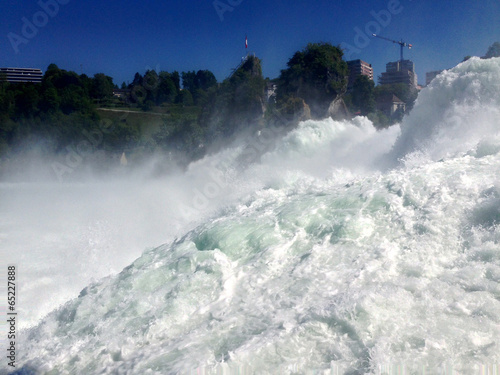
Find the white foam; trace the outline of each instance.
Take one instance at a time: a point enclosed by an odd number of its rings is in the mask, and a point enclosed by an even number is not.
[[[377,133],[365,117],[350,122],[306,121],[278,142],[276,148],[250,163],[238,162],[245,149],[236,146],[192,164],[188,172],[151,184],[99,184],[60,188],[56,193],[50,185],[43,189],[29,186],[18,192],[4,186],[14,203],[1,202],[14,216],[5,225],[8,244],[32,244],[21,259],[32,294],[37,286],[53,293],[66,292],[55,304],[76,293],[76,288],[58,288],[61,282],[81,281],[86,285],[98,274],[88,270],[106,260],[105,268],[133,263],[119,274],[89,285],[80,296],[46,317],[40,325],[24,332],[19,364],[62,373],[186,373],[196,369],[210,373],[243,369],[259,373],[300,373],[315,369],[391,373],[395,363],[413,372],[439,373],[452,368],[460,373],[475,373],[480,365],[500,362],[497,340],[500,335],[500,259],[498,248],[500,237],[500,154],[497,140],[500,60],[473,60],[439,76],[420,96],[413,113],[403,121],[400,138],[398,127]],[[404,157],[405,165],[386,171],[380,163]],[[167,244],[147,251],[132,263],[130,259],[164,237]],[[32,197],[26,205],[20,205],[18,197]],[[183,216],[187,209],[200,217]],[[100,269],[100,276],[111,270]]]

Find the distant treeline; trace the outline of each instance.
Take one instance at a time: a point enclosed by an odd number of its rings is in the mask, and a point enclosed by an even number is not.
[[[43,140],[47,148],[58,149],[57,145],[68,144],[80,134],[82,128],[94,126],[99,119],[95,111],[94,100],[100,100],[112,93],[113,86],[112,79],[102,74],[97,74],[93,78],[60,69],[52,63],[47,69],[43,78],[42,84],[26,83],[8,83],[5,78],[0,76],[0,155],[5,155],[12,148],[21,148],[32,144],[34,140]]]
[[[389,117],[375,106],[380,98],[396,96],[404,102],[408,111],[417,97],[417,92],[404,84],[376,86],[373,81],[364,76],[359,76],[348,93],[347,88],[348,69],[341,48],[327,43],[312,43],[293,55],[277,79],[264,79],[260,60],[254,56],[247,56],[229,78],[218,84],[213,73],[207,70],[191,71],[181,73],[149,70],[143,75],[136,73],[131,83],[123,83],[119,89],[112,78],[102,73],[90,77],[61,69],[53,63],[48,67],[40,84],[26,83],[10,83],[0,74],[0,161],[4,161],[19,152],[28,151],[36,147],[40,153],[49,155],[68,153],[68,147],[82,141],[82,135],[100,131],[104,128],[113,130],[102,133],[98,147],[104,152],[115,156],[124,152],[139,157],[160,151],[187,156],[187,161],[203,156],[214,144],[222,144],[240,130],[256,131],[269,126],[292,126],[300,120],[330,116],[334,118],[349,118],[353,113],[368,116],[376,127],[385,127],[401,119],[404,113],[400,110]],[[138,117],[154,114],[160,122],[153,130],[145,131],[144,122],[134,120],[126,113],[133,113]],[[500,43],[496,42],[490,47],[485,57],[500,56]],[[278,87],[269,100],[265,87]],[[107,112],[98,108],[108,108]]]
[[[171,73],[164,71],[158,73],[153,70],[149,70],[143,75],[136,73],[132,82],[128,85],[122,82],[121,89],[124,90],[124,98],[126,103],[132,104],[136,105],[144,110],[150,110],[154,106],[159,106],[163,104],[181,104],[187,106],[204,106],[208,100],[208,93],[209,89],[217,85],[217,81],[213,73],[207,70],[204,70],[184,72],[180,75],[177,71]],[[179,85],[182,77],[183,90]]]
[[[112,92],[118,88],[113,82],[112,78],[102,73],[90,77],[61,69],[53,63],[47,69],[40,84],[30,83],[9,83],[4,75],[0,75],[0,157],[12,156],[13,151],[27,151],[35,146],[43,153],[52,153],[65,152],[66,147],[82,138],[82,132],[99,129],[102,121],[110,121],[98,114],[97,109],[102,107],[148,111],[162,105],[181,108],[173,111],[164,110],[165,122],[176,123],[180,121],[196,122],[200,111],[197,107],[203,107],[208,102],[209,90],[218,86],[215,76],[208,70],[178,73],[148,71],[143,75],[136,73],[132,82],[128,85],[123,84],[119,99]],[[106,126],[114,131],[105,134],[101,146],[105,151],[120,152],[138,147],[143,140],[138,126],[122,118]],[[179,85],[182,78],[184,89]]]

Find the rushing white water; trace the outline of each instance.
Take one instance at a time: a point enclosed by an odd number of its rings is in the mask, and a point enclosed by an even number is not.
[[[237,160],[249,149],[232,148],[193,164],[187,173],[149,184],[133,184],[134,191],[127,191],[127,183],[110,186],[94,185],[103,195],[95,206],[86,207],[94,195],[63,209],[68,211],[56,221],[26,221],[20,229],[21,215],[5,227],[7,243],[22,245],[21,237],[36,228],[31,244],[45,251],[54,242],[57,264],[29,275],[22,285],[57,304],[85,286],[80,295],[46,316],[40,323],[22,332],[17,359],[26,372],[60,374],[121,374],[226,373],[291,374],[311,372],[336,374],[448,373],[469,374],[499,371],[500,353],[500,59],[480,60],[474,58],[439,76],[420,94],[412,114],[399,126],[377,133],[366,118],[357,118],[351,122],[307,121],[283,138],[257,162],[244,165]],[[46,203],[39,212],[60,212],[49,205],[65,202],[64,191],[40,190]],[[50,263],[33,247],[18,262],[22,269]],[[23,300],[48,312],[48,305],[31,301],[23,294]],[[126,264],[131,264],[118,274],[96,279]],[[41,315],[24,310],[31,325]],[[160,241],[167,242],[160,247],[139,251]],[[66,279],[79,285],[69,287],[59,284]],[[32,203],[26,202],[26,211],[33,212]],[[47,199],[49,192],[59,198]],[[81,223],[91,223],[84,231]]]

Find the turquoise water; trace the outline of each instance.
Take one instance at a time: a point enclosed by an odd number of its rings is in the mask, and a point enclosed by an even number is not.
[[[236,147],[194,164],[186,174],[197,177],[198,200],[183,199],[178,212],[200,213],[201,221],[162,246],[149,249],[119,273],[91,283],[75,297],[24,332],[19,357],[20,364],[46,374],[289,374],[304,373],[339,374],[454,373],[461,374],[498,373],[500,324],[500,59],[483,60],[473,59],[441,75],[421,93],[412,114],[399,127],[376,133],[368,120],[360,117],[351,122],[305,121],[256,162],[243,167],[235,162],[243,151]],[[173,217],[192,220],[174,212]]]

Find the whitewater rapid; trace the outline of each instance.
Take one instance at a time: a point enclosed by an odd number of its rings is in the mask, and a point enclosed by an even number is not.
[[[104,208],[122,210],[116,217],[103,210],[106,226],[101,230],[114,245],[109,247],[94,242],[92,250],[107,263],[97,276],[85,273],[78,298],[74,289],[56,285],[64,271],[43,275],[54,288],[47,290],[47,298],[59,288],[66,291],[66,303],[21,333],[18,362],[29,373],[74,374],[212,374],[221,373],[292,374],[297,373],[352,374],[445,374],[499,373],[500,351],[500,59],[481,60],[474,58],[442,74],[421,92],[412,113],[398,126],[377,133],[366,117],[342,122],[330,120],[303,122],[252,163],[242,165],[239,159],[245,148],[236,146],[192,164],[186,173],[151,185],[135,185],[136,204],[124,204],[123,193],[111,205],[109,189],[102,187]],[[69,232],[49,232],[64,250],[77,243]],[[90,213],[83,218],[78,204],[73,211],[77,226],[100,218]],[[68,259],[60,262],[77,281],[80,264]],[[124,267],[120,252],[128,256],[126,267],[121,272],[100,278],[115,267]],[[166,244],[156,247],[148,243],[162,240],[162,231]],[[45,227],[41,226],[39,242],[43,245]],[[117,238],[134,239],[134,247]],[[18,229],[24,234],[36,224]],[[147,200],[141,193],[151,191]],[[32,313],[33,322],[41,316]],[[5,237],[12,238],[12,228]]]

